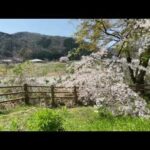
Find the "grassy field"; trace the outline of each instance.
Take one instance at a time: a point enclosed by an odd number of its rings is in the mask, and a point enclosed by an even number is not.
[[[58,108],[52,111],[55,111],[60,114],[61,117],[63,121],[63,127],[65,131],[150,131],[150,120],[148,119],[137,118],[127,117],[114,117],[108,116],[110,117],[104,117],[100,115],[99,114],[93,107],[80,107],[76,108],[73,108],[69,109],[63,108]],[[23,107],[19,107],[11,111],[3,112],[1,112],[0,117],[0,130],[3,131],[29,131],[27,124],[28,120],[32,114],[33,115],[36,112],[42,109],[43,108],[35,107],[29,107],[25,106]]]
[[[146,119],[134,117],[119,117],[107,116],[103,116],[92,107],[80,107],[67,109],[64,107],[60,108],[58,108],[51,111],[53,111],[58,113],[62,119],[62,123],[64,131],[150,131],[150,119]],[[27,106],[19,107],[19,106],[16,108],[8,111],[0,111],[0,130],[3,131],[30,131],[29,126],[28,128],[28,123],[31,117],[37,112],[42,110],[43,108],[31,106]],[[27,65],[24,68],[29,76],[39,77],[42,76],[48,76],[46,77],[65,75],[66,73],[66,63],[54,62],[49,62],[47,63],[38,63]],[[18,65],[18,64],[6,66],[2,64],[0,64],[0,76],[11,76],[15,75],[13,71]]]
[[[28,65],[24,66],[24,70],[28,70],[28,76],[50,76],[61,75],[66,73],[66,63],[57,62],[51,61],[53,62],[41,63],[31,63]],[[0,76],[13,76],[15,75],[14,70],[18,65],[19,67],[19,64],[9,64],[11,65],[0,64]]]

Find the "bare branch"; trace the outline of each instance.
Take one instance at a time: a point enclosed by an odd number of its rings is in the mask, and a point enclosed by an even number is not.
[[[101,22],[102,25],[104,30],[102,31],[106,34],[112,36],[120,40],[122,39],[122,37],[118,35],[113,34],[108,32],[103,22]]]
[[[119,57],[123,49],[125,42],[126,41],[124,41],[121,47],[117,56],[118,57]]]

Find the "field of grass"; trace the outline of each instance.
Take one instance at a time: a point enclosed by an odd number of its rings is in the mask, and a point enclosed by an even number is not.
[[[65,131],[150,131],[150,119],[136,118],[135,116],[134,118],[130,117],[111,117],[113,116],[105,117],[101,116],[93,107],[80,107],[68,109],[61,107],[63,108],[59,108],[52,110],[57,112],[61,117],[63,121],[63,127]],[[0,114],[0,130],[3,131],[29,131],[27,124],[28,120],[32,114],[33,115],[36,112],[43,109],[39,107],[29,107],[25,106],[23,107],[19,107],[11,111],[4,112]]]
[[[61,75],[66,73],[66,63],[62,63],[57,61],[58,62],[51,61],[53,62],[41,63],[31,63],[23,68],[25,69],[23,70],[28,70],[28,76],[35,76],[33,77],[40,76],[50,76]],[[9,64],[11,65],[0,64],[0,76],[15,76],[15,73],[12,71],[20,64]]]
[[[68,109],[64,107],[60,108],[58,108],[51,110],[58,113],[62,119],[62,125],[64,130],[67,131],[150,131],[150,119],[146,119],[135,117],[114,117],[110,115],[111,116],[103,116],[92,107],[82,107],[72,108]],[[44,108],[31,106],[26,106],[20,107],[18,106],[17,108],[10,110],[4,111],[0,111],[0,130],[3,131],[30,131],[30,130],[28,126],[28,122],[32,116],[33,115],[37,112],[42,110]],[[66,63],[54,62],[49,62],[47,63],[38,63],[27,65],[24,68],[29,76],[39,77],[44,76],[50,77],[55,76],[65,75],[66,73]],[[7,66],[3,64],[0,64],[0,76],[11,76],[15,75],[13,71],[15,67],[20,64],[11,65]]]
[[[37,73],[34,75],[45,76],[50,76],[61,75],[67,73],[65,72],[66,70],[66,65],[65,63],[55,62],[48,62],[50,63],[45,63],[37,64],[39,63],[33,64],[34,68],[34,73]]]

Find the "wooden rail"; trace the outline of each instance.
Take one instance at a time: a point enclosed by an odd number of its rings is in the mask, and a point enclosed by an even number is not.
[[[22,88],[24,86],[0,86],[0,88],[18,88],[18,87]]]
[[[0,96],[13,95],[21,94],[25,92],[13,92],[11,93],[4,93],[0,94]]]
[[[2,92],[0,93],[0,97],[6,97],[6,99],[1,101],[0,100],[0,105],[1,103],[16,102],[22,100],[26,103],[25,104],[29,105],[31,100],[35,99],[39,100],[44,99],[46,104],[47,104],[47,100],[49,99],[51,100],[51,104],[54,108],[56,106],[59,99],[68,99],[72,100],[73,104],[78,104],[78,101],[79,87],[76,86],[72,87],[67,87],[57,86],[59,87],[51,86],[34,86],[26,84],[22,85],[24,86],[16,85],[18,86],[0,86],[0,91],[2,88],[2,91],[7,91],[7,94],[6,92]],[[129,87],[136,91],[150,91],[150,85],[146,84],[148,85],[142,85],[138,86],[134,85],[129,85]],[[12,96],[15,96],[13,99]],[[10,98],[9,96],[11,96],[11,100]],[[18,90],[13,90],[16,89]],[[40,91],[35,91],[38,90]],[[7,90],[8,88],[8,92]],[[19,97],[20,96],[22,97]]]
[[[71,99],[75,105],[78,101],[78,88],[80,88],[75,86],[73,87],[67,87],[57,86],[59,87],[51,86],[33,86],[31,85],[25,84],[22,86],[0,86],[0,89],[5,89],[9,88],[9,93],[0,93],[0,97],[2,96],[17,95],[22,94],[23,97],[19,98],[9,99],[1,101],[0,102],[1,103],[11,102],[16,101],[23,100],[26,102],[24,103],[28,105],[30,104],[30,100],[35,99],[40,99],[44,98],[46,102],[47,98],[50,98],[52,106],[56,106],[57,101],[56,100],[61,98],[62,99]],[[22,88],[22,91],[17,92],[13,92],[14,91],[12,90],[16,88]],[[30,96],[34,94],[45,94],[43,97],[43,95],[39,96],[37,95],[35,96],[36,97]],[[38,90],[40,91],[35,91],[33,90],[37,90],[37,88],[45,88],[43,89],[46,90],[48,91],[41,91],[44,90],[42,89]],[[12,91],[12,92],[10,92],[10,88]],[[59,90],[59,91],[57,90],[58,88]],[[51,95],[46,95],[49,94]],[[60,90],[61,88],[61,92]]]
[[[0,101],[0,105],[2,103],[13,102],[17,101],[22,100],[25,98],[23,97],[19,97],[21,98],[11,99],[3,101]]]
[[[129,87],[136,91],[145,91],[150,90],[150,85],[145,85],[141,84],[143,85],[129,85]]]

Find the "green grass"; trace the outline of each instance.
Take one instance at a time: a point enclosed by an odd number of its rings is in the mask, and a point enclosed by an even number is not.
[[[110,117],[106,118],[101,116],[96,112],[95,112],[93,108],[89,107],[86,108],[84,107],[82,108],[76,108],[72,109],[67,113],[69,114],[68,117],[66,117],[64,124],[64,126],[65,130],[70,131],[149,131],[150,129],[150,120],[142,119],[144,118],[122,117]]]
[[[150,131],[150,119],[146,119],[135,117],[116,117],[110,116],[112,117],[106,117],[100,116],[98,112],[96,112],[94,108],[90,107],[79,107],[77,108],[73,108],[69,109],[63,108],[58,108],[53,111],[55,111],[59,113],[62,118],[63,122],[63,127],[65,131]],[[0,130],[5,131],[29,131],[28,127],[27,126],[28,119],[37,111],[43,109],[39,107],[34,107],[30,106],[32,107],[19,107],[5,114],[0,114]]]
[[[66,69],[66,65],[65,63],[55,62],[51,62],[47,63],[39,63],[33,64],[34,68],[34,73],[36,73],[35,75],[43,76],[47,75],[48,76],[52,76],[64,74]]]
[[[32,63],[30,67],[32,68],[28,73],[29,76],[50,76],[61,75],[66,73],[66,63],[62,63],[58,61],[55,62],[53,61],[45,63]],[[0,75],[10,76],[14,76],[15,74],[13,73],[13,69],[18,65],[20,64],[12,64],[8,66],[7,66],[4,64],[0,64]]]
[[[8,111],[4,111],[4,113],[0,115],[0,130],[3,131],[17,131],[21,130],[22,132],[22,130],[26,131],[26,122],[30,116],[32,114],[39,109],[36,107],[31,107],[25,106],[23,107],[18,107],[14,109]]]

